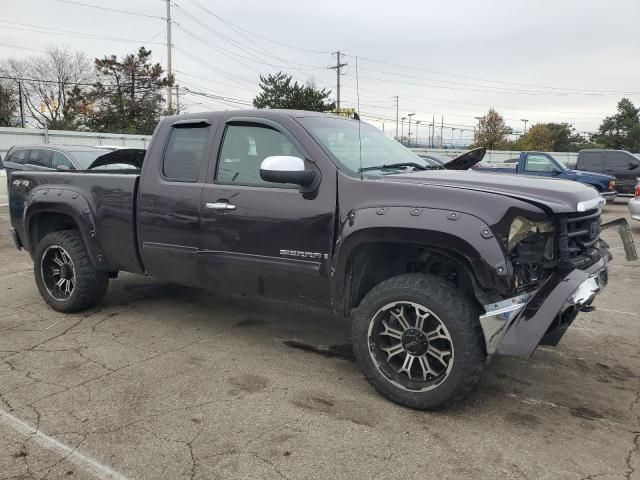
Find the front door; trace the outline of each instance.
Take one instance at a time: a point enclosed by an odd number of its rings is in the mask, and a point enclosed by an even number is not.
[[[323,303],[329,301],[328,268],[332,243],[336,193],[335,173],[324,178],[316,192],[302,194],[297,186],[270,183],[261,179],[259,171],[261,162],[268,156],[281,155],[296,156],[305,160],[307,168],[320,168],[285,129],[271,123],[256,121],[228,123],[224,131],[215,168],[210,174],[203,191],[202,206],[202,232],[201,265],[203,281],[210,287],[251,295],[262,295],[299,300],[306,298]]]

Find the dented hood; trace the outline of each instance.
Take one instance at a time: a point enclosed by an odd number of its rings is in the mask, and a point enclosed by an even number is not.
[[[521,175],[497,175],[472,171],[437,170],[433,171],[418,171],[410,173],[391,174],[381,177],[380,181],[395,183],[403,183],[420,184],[479,191],[521,199],[558,213],[577,212],[580,203],[585,202],[593,208],[597,205],[600,195],[594,188],[577,182],[558,179],[551,179]]]

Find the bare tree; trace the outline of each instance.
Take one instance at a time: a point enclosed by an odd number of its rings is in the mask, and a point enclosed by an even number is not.
[[[96,76],[93,64],[83,52],[70,52],[68,48],[61,48],[51,47],[44,55],[21,58],[10,58],[0,63],[0,73],[5,76],[21,79],[24,95],[24,100],[28,116],[41,127],[47,127],[51,129],[76,129],[76,120],[81,105],[82,92],[88,88],[95,80]]]

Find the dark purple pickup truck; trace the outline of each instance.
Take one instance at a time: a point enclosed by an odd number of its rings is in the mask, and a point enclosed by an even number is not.
[[[555,345],[582,309],[591,308],[596,294],[606,286],[610,253],[600,237],[600,210],[604,201],[595,190],[575,182],[461,171],[428,170],[418,157],[370,125],[332,115],[293,111],[259,110],[194,114],[165,118],[160,122],[141,166],[135,162],[132,169],[69,171],[16,171],[9,174],[11,233],[17,246],[32,254],[37,285],[44,300],[57,311],[71,312],[96,306],[106,293],[109,280],[126,271],[236,294],[260,295],[325,305],[336,314],[352,320],[352,342],[356,357],[369,382],[390,400],[414,408],[442,408],[467,394],[479,380],[487,354],[530,356],[539,344]],[[628,234],[623,235],[630,259],[635,253]]]

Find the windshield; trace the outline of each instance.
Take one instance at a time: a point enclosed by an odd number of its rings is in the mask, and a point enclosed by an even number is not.
[[[406,168],[406,164],[415,164],[419,167],[427,167],[428,163],[412,152],[371,125],[337,117],[303,117],[298,120],[322,146],[330,153],[339,165],[349,172],[354,174],[364,170],[372,170],[368,172],[377,175],[395,173]],[[388,168],[383,170],[372,169],[374,167],[402,164],[405,166]],[[359,133],[359,123],[362,129]]]
[[[108,151],[87,150],[89,151],[72,151],[68,152],[73,158],[79,169],[86,169],[99,157],[110,152]]]

